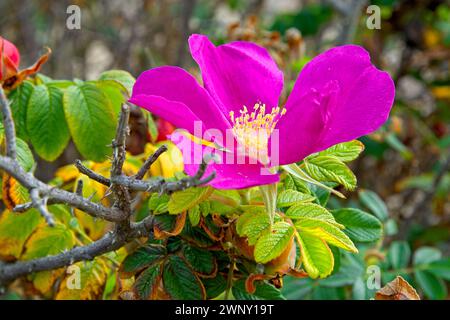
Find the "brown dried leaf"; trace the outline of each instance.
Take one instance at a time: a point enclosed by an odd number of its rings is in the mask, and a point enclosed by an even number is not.
[[[421,300],[415,289],[404,279],[400,276],[397,276],[395,279],[387,284],[377,292],[375,296],[375,300]]]

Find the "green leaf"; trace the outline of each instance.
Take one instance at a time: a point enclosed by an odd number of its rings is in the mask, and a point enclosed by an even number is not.
[[[307,272],[310,277],[314,279],[319,277],[322,278],[327,277],[333,271],[334,265],[333,255],[332,252],[324,240],[311,235],[307,233],[300,233],[299,236],[300,248],[303,266]]]
[[[328,156],[318,156],[311,159],[304,160],[304,168],[308,175],[317,180],[324,182],[336,182],[342,185],[349,190],[353,190],[356,186],[356,177],[348,167],[342,162],[335,158]]]
[[[419,248],[414,252],[413,261],[413,265],[415,266],[428,264],[441,259],[442,258],[442,254],[440,250],[436,248],[432,247],[428,247],[424,246]]]
[[[107,272],[105,264],[100,258],[97,258],[92,261],[81,261],[73,265],[80,269],[73,269],[71,273],[67,272],[66,277],[60,281],[60,287],[54,299],[60,300],[99,300],[104,290],[107,279]],[[67,285],[74,282],[74,276],[79,275],[80,285],[81,291]],[[42,281],[45,287],[45,277]],[[80,271],[75,274],[75,270]],[[51,286],[47,291],[47,292],[51,290]]]
[[[161,275],[161,264],[157,263],[152,265],[142,272],[138,277],[135,282],[133,286],[134,290],[141,299],[149,299],[152,293],[156,289],[159,284],[159,282]]]
[[[403,241],[395,241],[393,242],[392,242],[388,252],[387,255],[388,260],[393,268],[396,269],[406,268],[408,266],[411,254],[411,250],[407,242]]]
[[[450,281],[450,258],[446,258],[448,259],[438,260],[440,261],[435,261],[429,264],[427,270],[432,273],[436,276],[447,280]]]
[[[319,152],[318,156],[331,156],[343,162],[348,162],[356,159],[359,155],[364,149],[364,144],[357,140],[347,142],[338,144],[331,147],[323,151]]]
[[[285,190],[293,190],[298,191],[302,193],[309,194],[311,193],[310,190],[305,182],[291,174],[287,174],[285,179],[284,182],[284,186]]]
[[[206,295],[205,289],[197,276],[196,276],[183,259],[177,256],[170,256],[166,261],[163,272],[163,282],[165,291],[169,294],[172,299],[179,300],[198,300],[205,299]]]
[[[257,241],[255,247],[254,253],[255,261],[259,263],[266,263],[276,258],[282,254],[289,244],[291,240],[294,233],[294,227],[287,223],[288,222],[280,221],[275,223],[272,227],[270,231],[262,235]]]
[[[216,277],[212,278],[208,278],[202,279],[202,282],[206,290],[206,298],[209,299],[213,299],[217,297],[226,290],[226,285],[227,285],[225,277],[219,273],[218,273]]]
[[[168,205],[170,198],[170,196],[165,194],[164,195],[160,195],[156,193],[153,193],[150,198],[148,204],[149,209],[153,211],[153,214],[158,214],[163,213],[168,211]]]
[[[299,202],[310,202],[314,200],[315,198],[309,194],[302,193],[294,190],[284,190],[278,195],[277,202],[277,206],[281,208],[282,207],[288,207],[293,205]]]
[[[181,191],[175,192],[172,194],[168,204],[168,209],[170,214],[178,214],[184,212],[198,204],[202,201],[207,199],[210,195],[213,190],[211,187],[194,187]]]
[[[188,216],[192,226],[196,226],[199,224],[201,216],[199,205],[197,205],[192,208],[188,210]]]
[[[19,163],[25,171],[30,172],[34,167],[35,163],[33,155],[29,147],[26,142],[19,138],[16,139],[17,153],[17,159]]]
[[[167,253],[165,247],[161,245],[155,244],[146,244],[135,251],[131,254],[126,257],[122,263],[121,267],[121,271],[128,273],[135,273],[152,264],[158,260],[164,258]]]
[[[26,128],[26,119],[29,101],[34,89],[34,85],[29,81],[25,81],[11,93],[9,97],[11,101],[11,108],[12,114],[15,124],[16,133],[17,137],[28,140],[28,134]]]
[[[123,92],[126,92],[126,89],[120,84],[114,81],[110,80],[101,80],[97,81],[92,81],[87,83],[93,84],[100,89],[105,96],[109,101],[111,105],[114,112],[115,117],[118,117],[121,111],[122,106],[126,99]]]
[[[238,191],[236,190],[214,190],[214,191],[211,196],[210,199],[221,202],[225,205],[233,207],[239,206],[241,202],[241,198]]]
[[[333,210],[332,212],[337,222],[345,226],[345,230],[344,231],[349,237],[352,241],[361,242],[370,242],[377,241],[382,235],[382,225],[380,221],[373,216],[361,210],[353,208],[342,208],[344,209]]]
[[[0,257],[6,260],[15,259],[19,258],[23,250],[23,246],[28,238],[34,231],[38,225],[42,220],[41,216],[38,211],[34,209],[30,209],[26,213],[18,214],[5,210],[0,217]]]
[[[339,228],[343,228],[343,226],[335,221],[334,216],[325,208],[319,205],[311,203],[306,203],[302,204],[297,204],[289,208],[286,212],[286,216],[293,220],[317,221],[322,222],[326,222],[335,226]]]
[[[74,244],[74,237],[71,231],[65,226],[61,224],[57,224],[56,226],[52,227],[47,226],[37,229],[26,242],[26,250],[22,257],[23,260],[29,260],[42,257],[59,254],[68,249],[72,248]]]
[[[269,230],[271,225],[270,218],[265,211],[255,213],[251,212],[247,212],[241,215],[238,219],[236,225],[236,230],[239,236],[247,236],[249,245],[254,245],[260,236]]]
[[[147,120],[148,131],[150,135],[150,139],[152,143],[155,143],[157,139],[158,135],[158,131],[157,126],[153,117],[151,113],[150,112],[146,112],[145,111],[144,116]]]
[[[248,293],[245,288],[245,280],[239,280],[235,282],[232,288],[232,293],[235,299],[240,300],[285,300],[285,298],[282,294],[280,290],[276,288],[272,285],[264,281],[256,281],[256,291],[252,294]]]
[[[361,202],[376,216],[382,221],[385,221],[388,217],[388,211],[386,206],[384,202],[375,192],[368,190],[363,190],[359,192],[359,197]]]
[[[209,275],[213,274],[216,270],[217,266],[215,259],[213,255],[210,251],[192,246],[188,245],[183,248],[183,253],[186,260],[193,270],[202,275]]]
[[[444,299],[447,295],[447,289],[446,285],[442,279],[440,279],[431,273],[427,271],[420,271],[416,270],[414,273],[416,281],[420,286],[427,297],[434,300],[440,300]]]
[[[64,98],[64,110],[69,128],[75,144],[80,153],[86,158],[97,162],[101,162],[107,159],[107,156],[111,154],[111,149],[110,145],[115,133],[117,119],[115,117],[111,103],[102,91],[94,85],[89,83],[85,83],[70,87],[65,91]]]
[[[128,95],[131,95],[133,86],[136,80],[135,79],[129,72],[122,70],[109,70],[104,72],[100,74],[99,80],[112,80],[117,82],[121,84],[127,91]]]
[[[70,138],[70,136],[63,109],[63,96],[62,91],[57,88],[44,85],[39,85],[35,87],[30,98],[27,113],[27,132],[35,150],[39,156],[48,161],[53,161],[63,152]]]

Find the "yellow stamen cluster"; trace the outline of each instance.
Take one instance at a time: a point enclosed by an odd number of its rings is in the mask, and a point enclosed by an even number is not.
[[[279,119],[286,113],[286,109],[281,109],[278,107],[272,109],[271,112],[266,114],[266,105],[257,103],[253,106],[253,111],[250,113],[245,105],[240,111],[240,116],[236,118],[233,111],[230,112],[230,116],[233,127],[233,132],[240,145],[252,153],[257,153],[257,158],[261,160],[261,156],[263,158],[267,156],[268,140],[276,125]]]

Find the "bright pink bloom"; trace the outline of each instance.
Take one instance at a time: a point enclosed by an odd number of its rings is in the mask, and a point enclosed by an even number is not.
[[[297,162],[312,153],[320,151],[339,143],[352,140],[377,130],[387,119],[394,100],[395,88],[389,73],[378,70],[371,64],[369,55],[361,46],[347,45],[333,48],[317,56],[303,68],[285,106],[285,110],[278,108],[279,99],[283,86],[283,75],[265,48],[249,42],[234,42],[215,47],[204,35],[192,35],[189,40],[191,54],[201,69],[204,86],[199,85],[195,78],[181,68],[169,66],[158,67],[144,72],[137,79],[130,102],[142,107],[171,122],[176,126],[194,134],[194,121],[202,121],[202,134],[209,129],[217,129],[221,132],[232,131],[237,142],[231,150],[227,146],[228,154],[235,158],[239,153],[238,145],[261,149],[266,157],[260,157],[250,165],[248,160],[244,164],[230,163],[223,159],[222,163],[213,164],[207,169],[216,171],[216,178],[209,184],[220,189],[242,188],[278,182],[278,174],[261,175],[261,169],[270,163],[272,149],[278,149],[280,165]],[[196,148],[205,153],[214,150],[204,145],[193,144],[191,139],[186,138],[176,141],[185,157],[198,156]],[[259,133],[268,133],[267,139],[258,144],[248,136],[248,129],[255,129]],[[194,174],[202,157],[200,151],[200,159],[195,159],[194,164],[185,163],[185,171],[189,174]],[[273,128],[279,132],[278,148],[272,148]]]
[[[4,38],[0,37],[0,81],[9,77],[17,73],[20,61],[20,55],[18,50],[15,45],[10,42]]]

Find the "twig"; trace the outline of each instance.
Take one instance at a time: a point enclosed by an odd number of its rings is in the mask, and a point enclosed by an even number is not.
[[[132,177],[128,177],[123,175],[114,178],[113,183],[119,184],[128,188],[133,191],[156,192],[161,194],[164,193],[172,193],[172,192],[184,190],[188,188],[202,185],[206,184],[211,181],[215,178],[215,172],[211,173],[207,178],[201,179],[205,173],[207,164],[204,160],[200,165],[197,173],[193,176],[187,177],[182,179],[178,181],[173,181],[167,182],[162,179],[158,179],[146,181],[138,180]]]
[[[138,180],[142,180],[146,173],[150,168],[153,163],[158,159],[160,155],[168,150],[167,145],[163,145],[157,149],[152,155],[147,158],[143,165],[139,170],[138,172],[133,178]]]
[[[115,207],[122,211],[126,219],[121,222],[116,228],[126,230],[130,228],[130,222],[128,218],[131,217],[132,212],[131,205],[131,198],[129,189],[119,184],[115,183],[115,178],[122,175],[123,167],[126,157],[126,138],[129,133],[128,125],[130,113],[130,108],[127,104],[123,104],[120,115],[117,128],[116,135],[112,143],[113,147],[113,156],[110,174],[111,178],[111,192],[115,195],[116,201],[113,207]]]
[[[122,221],[126,218],[121,211],[116,208],[108,208],[100,204],[92,202],[85,198],[73,193],[47,185],[36,178],[30,173],[24,171],[24,170],[17,162],[10,158],[2,156],[0,156],[0,169],[6,172],[13,177],[28,190],[34,189],[38,189],[41,196],[48,197],[48,203],[63,203],[76,208],[85,212],[91,216],[114,222]]]
[[[6,148],[6,153],[8,157],[15,160],[17,156],[16,149],[16,140],[14,123],[9,103],[5,95],[4,90],[0,87],[0,101],[1,109],[3,117],[3,124],[5,132]]]
[[[75,193],[80,196],[83,196],[83,180],[79,180],[78,179],[76,188]]]
[[[121,175],[122,173],[122,168],[125,161],[126,155],[126,138],[129,132],[128,125],[130,110],[129,106],[123,103],[120,115],[117,128],[116,135],[112,143],[113,149],[113,157],[111,171],[111,177]]]
[[[106,186],[110,186],[111,185],[111,181],[107,178],[97,173],[83,165],[82,161],[77,159],[75,162],[75,166],[78,170],[81,173],[98,182]]]
[[[32,201],[33,205],[40,213],[44,218],[49,226],[53,227],[55,225],[55,221],[53,216],[52,215],[47,209],[45,200],[40,198],[38,189],[32,189],[30,192],[30,197]]]

